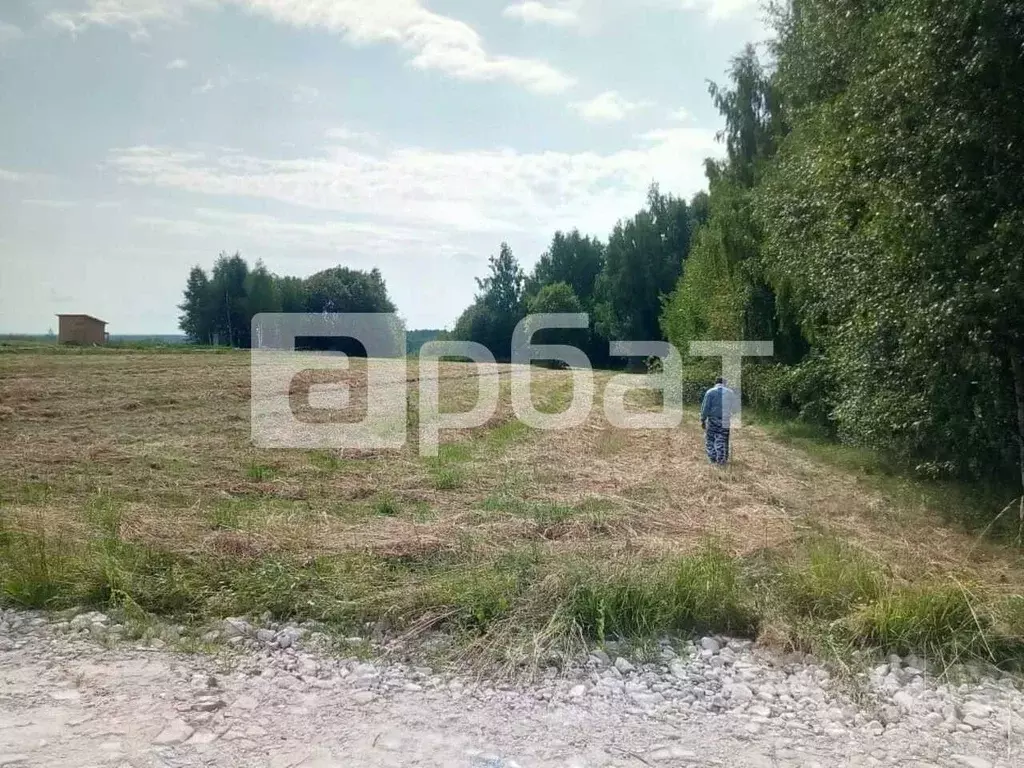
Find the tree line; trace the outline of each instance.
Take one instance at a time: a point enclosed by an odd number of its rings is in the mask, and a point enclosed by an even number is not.
[[[594,321],[586,337],[596,351],[609,339],[669,339],[684,355],[694,340],[774,340],[775,361],[745,366],[744,392],[755,403],[825,425],[844,441],[874,447],[931,475],[1024,481],[1024,189],[1024,5],[1006,0],[793,0],[773,10],[776,37],[762,57],[749,45],[733,61],[727,86],[710,85],[710,97],[724,118],[725,159],[705,163],[709,192],[686,202],[652,189],[644,209],[615,226],[605,242],[577,233],[558,233],[529,276],[524,274],[506,244],[492,259],[475,299],[456,323],[453,336],[480,342],[507,358],[512,327],[528,311],[590,312]],[[694,359],[687,368],[705,382],[709,371]]]
[[[679,277],[690,248],[693,232],[704,223],[707,213],[707,194],[699,192],[690,202],[662,192],[656,184],[650,187],[645,206],[633,216],[617,223],[605,242],[576,230],[555,233],[547,249],[527,275],[507,244],[502,242],[498,255],[490,257],[488,275],[477,279],[478,291],[471,305],[459,316],[450,337],[484,344],[500,360],[510,359],[514,327],[529,314],[586,312],[592,320],[589,329],[543,332],[534,340],[540,343],[570,343],[586,351],[594,365],[624,362],[608,360],[608,344],[611,339],[650,340],[661,338],[660,321],[662,296],[672,289]]]
[[[188,277],[178,325],[192,343],[219,344],[245,348],[251,345],[251,325],[253,317],[264,312],[311,313],[394,313],[396,309],[387,292],[385,283],[378,269],[367,272],[339,266],[324,270],[306,278],[274,275],[259,261],[253,268],[237,253],[231,256],[221,253],[209,274],[200,266],[193,267]]]
[[[796,0],[775,17],[777,36],[764,67],[750,47],[733,64],[731,88],[711,92],[726,121],[726,160],[709,165],[710,216],[693,249],[681,282],[665,307],[664,330],[675,341],[720,335],[775,339],[778,364],[765,372],[755,390],[765,400],[827,424],[843,439],[883,450],[931,475],[1024,479],[1024,189],[1019,182],[1024,166],[1024,5],[997,0]]]

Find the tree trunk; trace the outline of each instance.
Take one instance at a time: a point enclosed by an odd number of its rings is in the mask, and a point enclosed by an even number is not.
[[[1017,414],[1017,419],[1019,451],[1019,459],[1021,478],[1021,490],[1022,494],[1019,509],[1020,520],[1024,523],[1024,363],[1022,359],[1024,355],[1018,347],[1011,347],[1010,354],[1011,369],[1013,374]]]

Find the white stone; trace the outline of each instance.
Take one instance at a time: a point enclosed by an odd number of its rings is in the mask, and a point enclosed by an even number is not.
[[[217,733],[207,730],[197,730],[189,739],[187,743],[191,745],[203,745],[211,743],[217,739]]]
[[[989,724],[988,719],[980,718],[970,714],[966,714],[963,719],[963,723],[974,729],[981,729],[986,728]]]
[[[709,637],[705,637],[700,640],[700,645],[703,650],[712,652],[713,653],[717,653],[721,647],[720,643],[715,638]]]
[[[186,723],[178,718],[167,723],[162,731],[158,734],[153,743],[162,746],[179,744],[190,738],[194,734],[194,729]]]
[[[961,708],[964,715],[969,715],[981,719],[985,719],[991,716],[993,710],[990,706],[974,701],[968,701],[963,704]]]
[[[227,638],[243,636],[251,632],[251,627],[247,621],[243,618],[237,617],[230,617],[223,620],[221,624],[221,633]]]
[[[753,693],[747,685],[739,683],[725,686],[723,692],[729,700],[735,703],[744,703],[750,701],[753,697]]]
[[[688,670],[686,665],[682,661],[675,660],[670,663],[668,668],[671,675],[676,678],[684,680],[687,678],[688,674],[687,675]]]
[[[611,663],[611,659],[605,651],[601,649],[598,649],[591,652],[590,656],[602,667],[608,667]]]
[[[222,708],[226,706],[225,702],[222,699],[209,697],[205,697],[196,700],[191,706],[192,710],[200,712],[211,712]]]
[[[955,754],[951,757],[959,763],[967,768],[993,768],[992,763],[989,761],[979,757]]]
[[[236,699],[232,706],[235,708],[245,710],[253,710],[257,708],[259,702],[255,698],[249,695],[244,695]]]
[[[905,713],[912,713],[917,707],[917,703],[914,697],[905,691],[898,691],[893,697],[893,701],[899,709]]]

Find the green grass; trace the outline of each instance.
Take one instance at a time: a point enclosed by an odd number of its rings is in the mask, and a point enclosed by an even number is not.
[[[851,629],[862,644],[882,647],[897,653],[915,653],[949,664],[970,659],[1012,657],[1024,650],[1021,638],[1015,639],[1003,636],[995,631],[995,616],[992,603],[957,582],[932,586],[916,586],[895,590],[883,596],[877,601],[864,607],[851,618]]]
[[[856,549],[835,540],[825,539],[808,543],[806,551],[806,562],[787,570],[783,586],[785,597],[792,609],[800,615],[824,619],[835,619],[879,599],[885,588],[885,577],[878,562]]]
[[[374,505],[374,512],[379,515],[386,516],[393,516],[401,513],[401,508],[397,499],[389,492],[385,491],[379,495]]]
[[[857,474],[871,476],[893,474],[893,467],[880,454],[864,448],[838,442],[829,430],[817,424],[747,407],[743,411],[744,424],[762,428],[775,439],[799,448],[806,453],[821,461]]]
[[[473,450],[471,445],[467,443],[446,443],[438,446],[438,455],[435,460],[440,463],[449,464],[469,462],[473,459]]]
[[[465,483],[465,472],[458,466],[442,466],[435,467],[432,473],[432,481],[433,487],[437,490],[453,490],[461,488]]]
[[[157,340],[115,340],[99,346],[68,344],[58,344],[56,340],[27,337],[9,336],[0,338],[0,353],[72,356],[77,355],[110,355],[135,353],[181,355],[188,354],[249,355],[249,350],[179,343],[170,343]]]
[[[212,528],[219,530],[241,530],[243,526],[244,513],[253,510],[255,506],[250,500],[224,500],[216,503],[211,509],[208,514]]]
[[[140,616],[155,615],[191,623],[267,611],[280,619],[327,621],[341,631],[384,619],[396,632],[412,626],[448,626],[486,649],[492,660],[516,657],[524,648],[573,650],[581,637],[595,643],[621,637],[639,645],[659,636],[710,632],[752,637],[768,625],[785,627],[787,643],[834,658],[857,648],[875,648],[880,652],[915,653],[943,664],[977,658],[1015,668],[1024,658],[1024,598],[999,598],[949,580],[909,585],[894,582],[871,558],[829,541],[810,542],[803,558],[770,560],[732,558],[710,544],[694,555],[659,558],[565,558],[525,544],[497,552],[466,537],[455,549],[404,557],[356,553],[306,559],[290,556],[231,557],[210,553],[170,554],[122,540],[115,524],[117,508],[98,495],[89,514],[97,529],[88,543],[74,542],[42,527],[0,530],[0,596],[5,604],[56,609],[79,605],[105,608],[131,606]],[[226,505],[221,512],[225,527],[237,526],[245,505]]]
[[[510,447],[524,440],[534,433],[533,429],[523,422],[517,419],[513,419],[503,423],[488,431],[482,440],[484,451],[492,455],[505,453]]]
[[[1021,494],[1018,486],[1003,487],[971,482],[927,478],[915,473],[915,469],[880,453],[863,447],[841,443],[823,426],[747,407],[743,412],[744,422],[764,429],[772,438],[795,447],[820,462],[854,474],[889,497],[896,505],[909,508],[926,507],[941,514],[945,521],[1019,546],[1022,530],[1014,515],[1009,513],[994,521],[995,516]]]
[[[123,514],[124,503],[119,499],[101,491],[99,491],[88,500],[84,510],[84,517],[95,529],[107,536],[117,536]]]
[[[311,451],[309,454],[309,462],[316,468],[328,472],[334,472],[345,468],[352,463],[327,451]]]
[[[517,492],[517,485],[511,482],[502,491],[483,500],[480,508],[487,512],[496,512],[529,519],[545,527],[553,526],[575,520],[587,523],[594,530],[606,525],[614,514],[614,505],[603,499],[589,499],[577,505],[569,505],[545,501],[523,499]]]
[[[264,482],[272,479],[275,473],[273,468],[253,462],[249,466],[246,471],[246,477],[251,480],[259,482]]]
[[[572,589],[562,609],[585,634],[602,641],[611,637],[648,638],[659,634],[713,631],[749,635],[755,633],[757,621],[751,605],[740,587],[738,563],[716,550],[709,549],[695,556],[672,559],[652,566],[645,563],[629,563],[624,566],[590,568],[575,574]]]
[[[33,505],[45,503],[54,491],[49,483],[38,481],[28,481],[28,482],[5,484],[0,487],[0,502],[9,502],[15,504]]]

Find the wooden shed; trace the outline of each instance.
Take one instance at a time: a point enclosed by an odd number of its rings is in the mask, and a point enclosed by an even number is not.
[[[86,344],[104,344],[107,340],[107,334],[105,330],[106,322],[91,316],[83,314],[58,314],[59,328],[58,339],[59,343]]]

